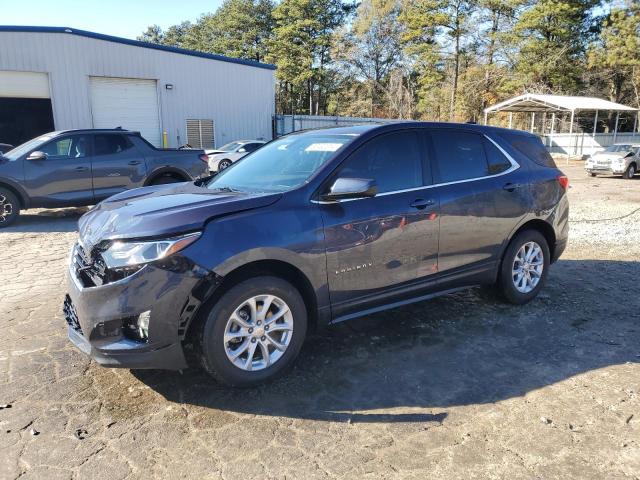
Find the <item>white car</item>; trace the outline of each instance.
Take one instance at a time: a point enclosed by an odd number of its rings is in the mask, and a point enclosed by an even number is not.
[[[608,174],[621,175],[626,179],[632,179],[637,172],[640,164],[640,144],[614,144],[601,151],[597,152],[586,159],[585,166],[585,170],[592,176],[599,174]]]
[[[214,172],[221,171],[228,167],[233,163],[250,153],[264,145],[266,142],[262,140],[240,140],[238,141],[231,142],[217,149],[211,150],[205,150],[205,152],[208,156],[209,160],[209,171]]]

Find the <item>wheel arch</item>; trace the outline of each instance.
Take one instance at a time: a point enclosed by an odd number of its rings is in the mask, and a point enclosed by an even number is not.
[[[5,188],[13,193],[17,197],[20,204],[20,209],[26,209],[29,205],[28,197],[26,195],[21,189],[12,184],[0,179],[0,188]]]
[[[170,175],[178,178],[183,181],[187,181],[192,178],[188,173],[178,168],[174,167],[162,167],[150,173],[144,183],[144,186],[147,186],[160,177],[164,175]]]
[[[274,276],[285,280],[294,286],[302,297],[306,307],[308,322],[308,332],[316,331],[318,324],[318,299],[310,281],[300,269],[290,263],[281,260],[267,259],[260,259],[241,265],[225,274],[221,282],[199,308],[194,320],[188,327],[186,338],[193,339],[196,333],[206,319],[206,314],[215,302],[234,286],[247,279],[257,276]]]
[[[502,253],[502,260],[503,258],[508,246],[515,237],[524,230],[535,230],[541,233],[545,238],[547,242],[550,254],[550,259],[554,258],[556,243],[556,235],[553,227],[547,222],[540,219],[531,219],[520,226],[512,233],[506,243]]]

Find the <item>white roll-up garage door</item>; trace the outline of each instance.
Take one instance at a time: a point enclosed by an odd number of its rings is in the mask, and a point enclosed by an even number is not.
[[[50,98],[49,82],[47,73],[11,71],[0,71],[0,97],[21,98]]]
[[[120,126],[125,129],[139,131],[145,139],[157,147],[161,146],[161,133],[156,80],[132,79],[101,77],[90,77],[91,107],[94,128],[114,128]]]

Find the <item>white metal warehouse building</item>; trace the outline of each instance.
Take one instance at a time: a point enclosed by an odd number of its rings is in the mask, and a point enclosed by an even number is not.
[[[152,44],[63,27],[0,26],[0,143],[18,144],[47,131],[83,128],[109,128],[120,127],[141,132],[144,137],[156,146],[162,146],[165,131],[167,146],[176,147],[187,143],[197,148],[210,148],[238,139],[272,139],[272,116],[275,110],[274,89],[274,66],[261,63]]]

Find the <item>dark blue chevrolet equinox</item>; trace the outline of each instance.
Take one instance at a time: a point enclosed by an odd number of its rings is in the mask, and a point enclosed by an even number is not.
[[[184,369],[188,358],[195,358],[219,381],[233,385],[251,385],[273,378],[292,365],[308,333],[315,328],[426,299],[470,286],[491,285],[506,301],[520,305],[533,299],[544,285],[550,266],[564,251],[568,235],[567,178],[557,168],[538,137],[524,132],[472,125],[410,122],[317,130],[291,134],[271,142],[209,180],[134,189],[106,199],[79,219],[79,239],[72,251],[64,309],[70,340],[102,365],[114,367]]]

